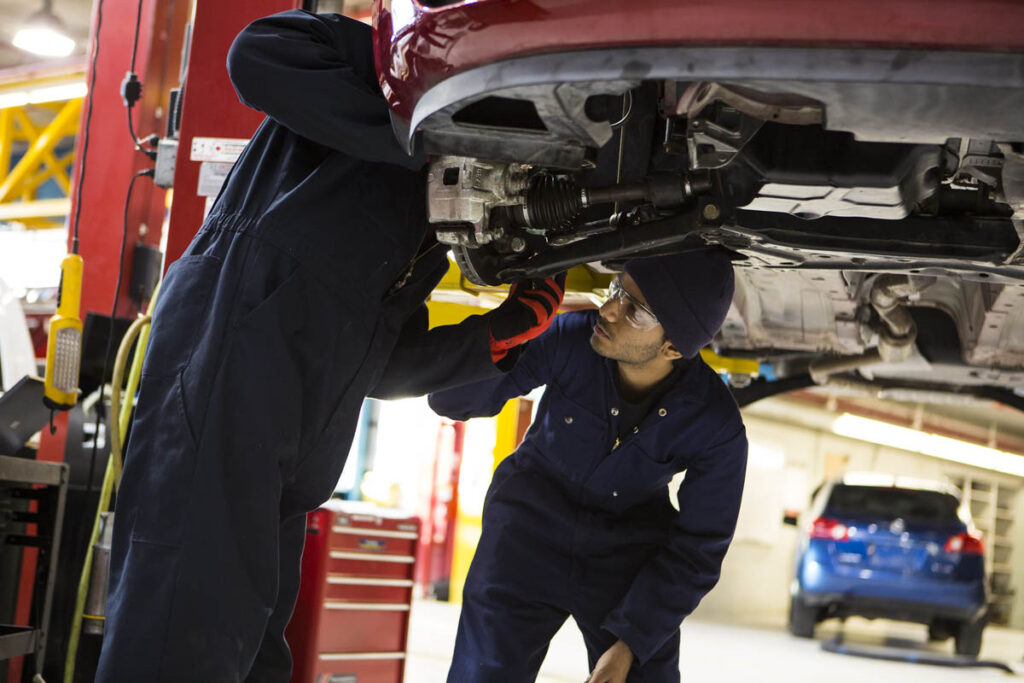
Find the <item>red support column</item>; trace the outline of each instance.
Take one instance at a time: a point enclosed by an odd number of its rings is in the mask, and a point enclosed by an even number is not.
[[[239,103],[228,81],[225,64],[227,51],[235,35],[252,19],[301,6],[301,0],[143,0],[135,72],[143,83],[142,97],[132,109],[136,135],[165,134],[169,89],[179,86],[182,49],[188,23],[192,22],[190,62],[184,92],[184,107],[175,181],[175,200],[170,214],[165,263],[170,263],[179,256],[201,224],[204,200],[196,195],[198,164],[188,160],[193,136],[249,138],[263,116]],[[86,83],[94,82],[89,100],[83,109],[72,181],[68,245],[77,215],[79,250],[84,262],[81,318],[91,311],[109,316],[114,301],[127,190],[134,172],[154,166],[152,160],[135,149],[128,130],[126,107],[120,96],[120,85],[130,67],[139,0],[97,0],[94,4]],[[117,315],[130,316],[138,311],[128,296],[133,244],[160,245],[166,214],[166,192],[144,177],[136,181],[128,211],[128,233]],[[43,431],[38,456],[39,460],[64,461],[67,416],[58,416],[56,435]],[[32,592],[19,593],[19,611],[27,610]],[[20,680],[21,659],[12,661],[11,680]],[[21,571],[30,576],[33,569],[27,562]],[[89,141],[87,151],[83,144],[87,133]]]
[[[174,202],[170,213],[165,264],[177,258],[201,225],[204,200],[196,195],[199,164],[189,161],[190,142],[194,136],[249,138],[263,116],[240,104],[228,80],[225,63],[230,42],[247,23],[262,16],[301,6],[301,0],[195,0],[194,6],[185,0],[143,0],[136,70],[143,82],[143,96],[132,111],[137,135],[163,134],[166,124],[169,89],[179,85],[183,41],[190,18],[192,26],[181,133],[176,169]],[[132,174],[153,164],[145,155],[134,150],[127,128],[127,114],[120,93],[120,84],[129,69],[138,0],[102,0],[102,23],[96,32],[99,2],[94,7],[91,57],[98,43],[99,51],[94,70],[90,59],[86,82],[95,81],[92,94],[92,114],[87,126],[88,106],[83,108],[69,222],[72,228],[77,213],[84,270],[82,304],[82,318],[91,311],[109,316],[114,297],[126,194]],[[166,213],[165,191],[154,186],[149,178],[137,180],[128,212],[128,237],[118,315],[131,315],[137,311],[127,295],[134,242],[159,245]],[[65,440],[44,433],[38,458],[62,462]],[[80,199],[78,191],[83,160],[86,165]],[[82,149],[86,129],[90,138],[87,152]]]
[[[135,150],[128,129],[126,108],[120,94],[120,85],[130,67],[138,0],[103,0],[101,22],[99,1],[95,4],[86,82],[94,84],[83,109],[78,135],[69,218],[69,250],[76,218],[84,267],[81,318],[92,312],[110,316],[117,274],[127,191],[131,177],[136,171],[153,166],[149,158]],[[163,132],[169,89],[177,84],[182,43],[190,5],[182,0],[143,0],[135,68],[144,84],[142,97],[132,110],[136,133],[141,136]],[[139,241],[152,245],[159,244],[165,209],[165,192],[146,178],[137,180],[128,210],[128,233],[118,314],[124,316],[135,314],[135,304],[127,297],[132,260],[132,246]],[[40,460],[63,461],[65,438],[62,430],[55,435],[43,432],[38,456]],[[91,59],[98,49],[94,68]]]
[[[185,87],[183,93],[184,108],[174,183],[174,199],[171,209],[164,268],[179,257],[200,227],[204,216],[205,198],[198,195],[199,162],[190,161],[192,141],[195,137],[214,138],[249,139],[263,118],[263,114],[240,104],[228,77],[225,65],[228,50],[235,36],[250,22],[260,17],[303,6],[301,0],[248,0],[236,2],[212,0],[197,0]]]

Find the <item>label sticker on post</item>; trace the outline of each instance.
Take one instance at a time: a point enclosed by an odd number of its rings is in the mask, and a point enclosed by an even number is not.
[[[196,137],[192,139],[190,154],[190,161],[209,162],[215,162],[233,164],[240,155],[250,139],[226,138],[216,138]]]
[[[197,192],[198,196],[209,197],[215,197],[219,192],[224,182],[233,166],[233,163],[203,161],[200,165]]]

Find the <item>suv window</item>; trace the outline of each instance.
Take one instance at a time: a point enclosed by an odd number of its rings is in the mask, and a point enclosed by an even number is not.
[[[881,487],[836,485],[825,508],[825,515],[839,517],[880,517],[888,519],[902,518],[907,521],[944,523],[958,521],[959,502],[953,495],[932,491]]]

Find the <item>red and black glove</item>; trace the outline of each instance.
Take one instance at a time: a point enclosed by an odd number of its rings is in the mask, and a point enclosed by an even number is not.
[[[552,321],[564,296],[566,274],[562,273],[553,278],[541,280],[524,280],[513,284],[506,300],[499,307],[488,314],[490,321],[490,346],[492,359],[496,364],[505,359],[510,350],[538,336],[548,328]]]

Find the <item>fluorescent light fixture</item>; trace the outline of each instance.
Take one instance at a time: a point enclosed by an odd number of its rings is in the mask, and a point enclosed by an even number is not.
[[[4,93],[0,93],[0,108],[16,107],[23,106],[28,103],[28,92],[23,90]]]
[[[70,55],[75,46],[75,41],[69,37],[63,23],[51,10],[52,0],[44,0],[42,9],[30,17],[14,36],[12,43],[15,47],[37,55],[49,57],[64,57]]]
[[[27,27],[19,30],[12,41],[14,46],[37,55],[49,57],[64,57],[70,55],[75,46],[75,42],[66,35],[48,27]]]
[[[851,414],[843,414],[834,421],[832,431],[839,435],[903,450],[922,454],[966,465],[1024,477],[1024,456],[1002,451],[939,435],[927,433]]]
[[[65,101],[86,96],[88,89],[86,84],[83,80],[67,83],[63,83],[27,90],[14,90],[6,92],[0,92],[0,109],[55,101]]]
[[[31,104],[35,104],[54,101],[65,101],[86,96],[87,90],[87,84],[83,81],[78,82],[69,83],[39,88],[29,91],[27,101]]]

